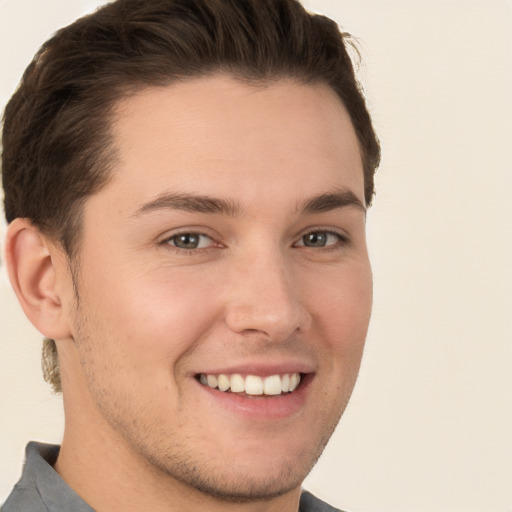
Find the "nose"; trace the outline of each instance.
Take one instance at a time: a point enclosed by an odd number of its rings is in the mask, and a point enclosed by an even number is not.
[[[246,258],[232,266],[229,279],[227,308],[226,313],[226,323],[233,332],[242,333],[256,332],[266,337],[269,341],[276,342],[284,341],[297,331],[304,331],[309,327],[311,320],[310,315],[299,293],[299,282],[294,276],[294,272],[290,265],[287,265],[279,251],[275,251],[265,254],[260,251],[254,257]]]

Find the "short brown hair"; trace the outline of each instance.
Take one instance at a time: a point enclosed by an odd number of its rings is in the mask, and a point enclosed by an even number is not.
[[[18,217],[26,217],[43,232],[55,238],[72,258],[79,242],[81,206],[86,198],[100,189],[109,179],[116,160],[110,132],[111,113],[120,99],[146,86],[164,86],[180,80],[222,72],[244,81],[263,83],[289,78],[305,83],[325,83],[335,91],[347,109],[357,134],[364,168],[365,200],[370,205],[374,190],[374,174],[380,159],[380,147],[348,51],[351,39],[329,18],[307,12],[297,0],[116,0],[60,30],[42,46],[25,72],[18,88],[5,109],[2,139],[2,177],[5,194],[5,212],[8,223]],[[55,375],[54,368],[46,369],[45,374]]]

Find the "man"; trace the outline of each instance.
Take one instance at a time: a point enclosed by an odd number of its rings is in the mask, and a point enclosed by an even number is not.
[[[46,379],[64,395],[65,431],[61,447],[29,443],[24,474],[1,510],[190,511],[194,510],[307,511],[334,509],[301,489],[301,483],[319,457],[346,406],[358,373],[371,307],[372,283],[365,239],[365,213],[373,194],[373,176],[379,160],[379,147],[347,51],[348,40],[330,19],[309,14],[294,0],[117,0],[57,33],[37,54],[5,111],[2,162],[7,222],[6,255],[10,279],[26,315],[45,337],[43,356]]]

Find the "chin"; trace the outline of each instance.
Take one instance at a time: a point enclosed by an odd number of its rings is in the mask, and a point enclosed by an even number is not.
[[[322,438],[320,443],[312,441],[305,446],[303,442],[292,444],[287,454],[283,453],[283,447],[281,443],[281,450],[277,449],[275,443],[261,443],[249,450],[241,448],[230,453],[229,447],[226,451],[219,447],[216,457],[205,457],[200,462],[197,457],[197,451],[193,454],[180,453],[178,461],[176,451],[167,457],[150,460],[153,466],[158,466],[161,471],[184,486],[221,501],[240,503],[271,500],[298,489],[319,458],[332,432]],[[299,433],[295,434],[300,438],[305,438]]]
[[[192,471],[172,476],[179,479],[181,483],[217,500],[235,503],[242,503],[260,501],[269,501],[292,491],[300,486],[313,465],[307,469],[299,467],[270,467],[270,471],[258,470],[255,476],[255,468],[250,468],[250,461],[244,469],[235,464],[231,471],[227,470],[223,473],[195,467]]]

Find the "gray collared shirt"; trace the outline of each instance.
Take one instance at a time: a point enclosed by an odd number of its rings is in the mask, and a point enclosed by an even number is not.
[[[21,478],[12,491],[4,505],[0,508],[0,512],[95,512],[92,508],[75,493],[64,481],[53,468],[59,452],[60,446],[31,442],[26,447],[26,460]],[[299,512],[341,512],[318,499],[304,490],[301,496]]]
[[[1,512],[95,512],[92,508],[86,503],[70,488],[52,467],[57,458],[60,446],[31,442],[26,446],[26,459],[21,477],[4,504],[1,508]]]

